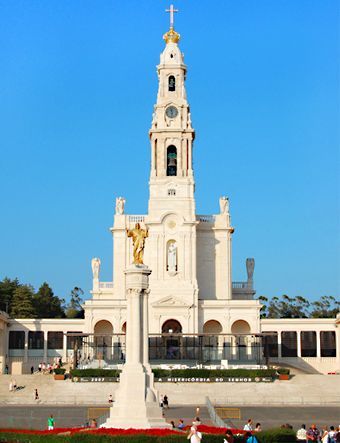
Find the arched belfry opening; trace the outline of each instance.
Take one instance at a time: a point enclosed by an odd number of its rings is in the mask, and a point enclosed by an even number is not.
[[[177,174],[177,149],[174,145],[170,145],[167,149],[167,176],[176,176]]]
[[[174,76],[172,75],[171,74],[168,78],[168,91],[170,92],[174,92],[176,88],[176,81]]]

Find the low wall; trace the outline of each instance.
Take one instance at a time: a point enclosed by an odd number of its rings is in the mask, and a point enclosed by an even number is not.
[[[283,366],[287,365],[299,369],[304,372],[308,374],[316,373],[327,374],[331,372],[335,372],[340,370],[336,357],[284,357],[278,358],[270,359],[270,364],[275,363],[279,364]]]

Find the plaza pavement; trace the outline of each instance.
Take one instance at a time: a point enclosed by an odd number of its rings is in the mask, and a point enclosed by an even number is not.
[[[49,406],[45,405],[35,406],[14,406],[0,407],[0,428],[37,429],[46,429],[47,423],[47,419],[51,413],[55,418],[57,427],[81,427],[91,418],[96,418],[108,411],[108,406],[104,404],[96,407],[90,405],[74,406]],[[240,407],[240,420],[232,419],[229,425],[238,428],[242,428],[249,417],[256,422],[261,422],[263,429],[280,426],[285,423],[289,423],[297,430],[303,422],[308,426],[314,422],[320,427],[324,425],[336,425],[340,424],[340,408],[336,407],[316,407],[287,406],[285,407]],[[190,424],[195,416],[196,410],[196,405],[185,406],[179,405],[172,405],[170,409],[165,411],[165,416],[168,422],[172,420],[177,424],[179,419],[182,418],[186,424]],[[203,423],[208,425],[212,424],[206,407],[200,407],[200,417]]]

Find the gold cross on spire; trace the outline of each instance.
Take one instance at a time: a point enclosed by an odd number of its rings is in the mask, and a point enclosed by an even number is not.
[[[165,9],[167,10],[165,11],[170,13],[170,29],[173,29],[174,27],[174,13],[178,12],[178,9],[174,9],[174,6],[172,5],[170,5],[170,9]]]

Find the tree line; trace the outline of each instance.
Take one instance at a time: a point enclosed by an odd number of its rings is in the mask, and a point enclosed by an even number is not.
[[[0,283],[0,310],[5,311],[11,318],[84,318],[84,312],[81,306],[83,292],[81,288],[75,287],[70,294],[70,301],[66,304],[64,299],[60,298],[54,294],[52,289],[46,281],[42,284],[36,292],[32,285],[20,283],[18,279],[10,279],[6,277]]]
[[[340,301],[335,299],[333,296],[322,296],[319,300],[310,302],[302,296],[290,297],[284,294],[280,297],[275,296],[270,299],[264,296],[259,296],[258,299],[261,303],[263,305],[260,312],[262,318],[335,318],[340,308]]]
[[[54,294],[52,288],[45,281],[36,292],[32,285],[20,283],[17,278],[12,280],[6,277],[0,283],[0,310],[7,312],[13,318],[84,318],[84,312],[81,306],[83,293],[82,289],[78,287],[73,288],[70,293],[70,301],[66,304],[64,299],[60,298]],[[332,296],[322,296],[319,300],[310,302],[302,296],[290,297],[284,294],[280,297],[275,296],[270,299],[264,296],[257,297],[262,304],[261,313],[261,318],[335,318],[340,308],[340,302]]]

